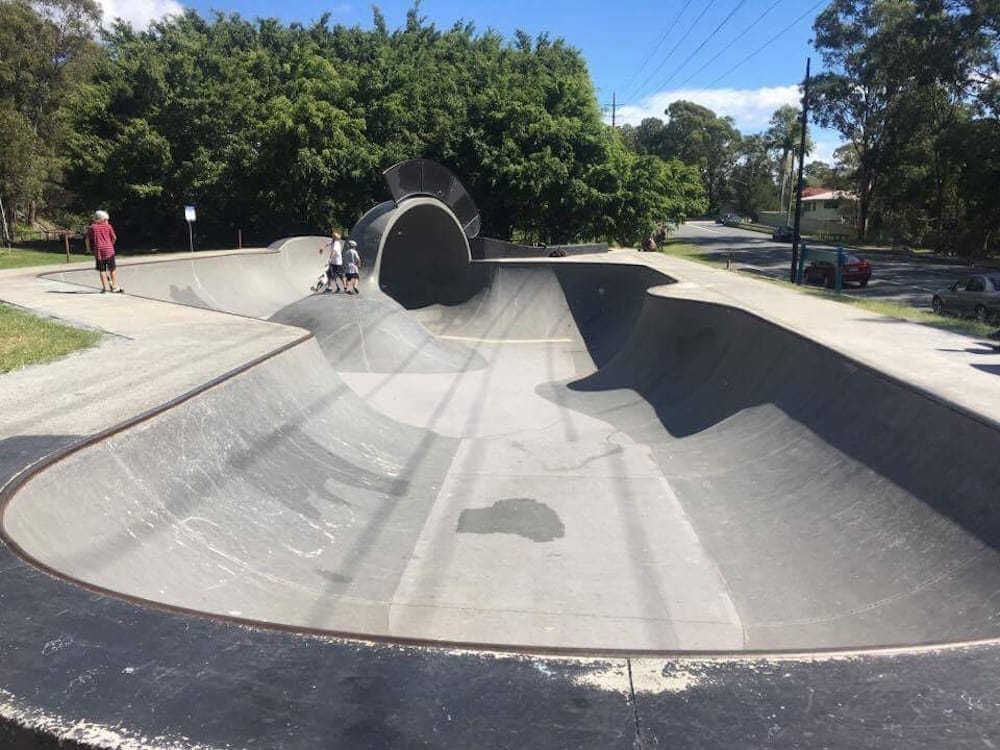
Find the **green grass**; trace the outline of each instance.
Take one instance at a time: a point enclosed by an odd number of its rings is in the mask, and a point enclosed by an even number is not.
[[[101,337],[99,332],[74,328],[0,304],[0,373],[10,372],[32,364],[52,361],[75,351],[95,346]]]
[[[914,322],[936,328],[977,337],[983,337],[995,330],[995,326],[978,322],[972,319],[939,315],[928,310],[916,308],[898,303],[868,299],[845,295],[840,296],[825,294],[827,298],[864,309],[887,317]],[[809,292],[816,294],[824,294],[819,289],[810,289]]]
[[[682,258],[702,263],[717,268],[725,268],[725,260],[707,257],[702,250],[695,246],[684,242],[675,238],[668,238],[661,252],[665,254]]]
[[[818,288],[795,285],[787,281],[756,275],[755,278],[796,290],[800,292],[855,306],[894,319],[903,320],[976,337],[983,337],[996,329],[996,325],[984,324],[971,319],[937,315],[931,311],[893,302],[869,299],[852,295],[836,295]],[[725,268],[725,261],[708,258],[695,246],[687,244],[672,238],[667,243],[663,251],[667,254],[702,263],[717,268]]]
[[[66,263],[66,257],[64,252],[49,252],[16,248],[10,249],[0,248],[0,270],[25,267]],[[86,260],[90,255],[74,254],[70,256],[73,262]]]

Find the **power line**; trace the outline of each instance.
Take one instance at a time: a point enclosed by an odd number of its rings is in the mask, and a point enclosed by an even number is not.
[[[677,67],[674,71],[658,88],[665,89],[667,85],[687,64],[725,25],[747,1],[741,0],[734,8],[722,21],[684,61],[681,65]]]
[[[821,6],[827,4],[828,0],[820,0],[791,23],[766,42],[759,48],[728,70],[709,84],[709,87],[713,86],[728,75],[758,54],[807,16]]]
[[[680,38],[671,50],[663,59],[657,67],[636,90],[640,93],[652,78],[658,74],[669,59],[687,37],[691,31],[704,16],[714,3],[714,0],[709,1],[698,16]]]
[[[784,0],[776,0],[751,24],[745,28],[743,32],[729,42],[730,43],[677,86],[681,88],[703,71],[726,52],[737,42],[745,36],[754,28],[776,7]]]
[[[668,26],[659,40],[649,53],[640,66],[636,68],[628,82],[623,86],[623,91],[628,92],[630,87],[637,77],[657,52],[667,38],[690,4],[692,0],[686,0],[678,13]]]

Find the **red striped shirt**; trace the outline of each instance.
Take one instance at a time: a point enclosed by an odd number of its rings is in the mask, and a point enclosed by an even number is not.
[[[107,259],[115,255],[115,251],[114,244],[117,238],[113,228],[108,221],[100,221],[90,225],[88,232],[91,248],[98,259]]]

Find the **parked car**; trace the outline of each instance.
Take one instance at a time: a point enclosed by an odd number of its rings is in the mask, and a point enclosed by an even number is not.
[[[737,227],[740,225],[741,221],[740,217],[734,214],[728,214],[722,218],[722,225],[733,227]]]
[[[863,287],[867,286],[872,274],[870,262],[853,254],[845,253],[841,279],[843,283],[857,283]],[[813,260],[804,271],[804,279],[806,283],[815,284],[823,284],[831,288],[835,286],[836,280],[836,270],[834,262],[823,260]]]
[[[772,241],[790,242],[794,240],[794,227],[787,225],[781,225],[775,227],[772,231]]]
[[[943,289],[935,291],[932,298],[932,307],[935,312],[941,314],[951,314],[963,316],[972,316],[982,322],[1000,318],[1000,274],[980,274],[964,278]]]

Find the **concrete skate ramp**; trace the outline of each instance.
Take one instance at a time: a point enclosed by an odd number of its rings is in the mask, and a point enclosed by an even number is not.
[[[211,256],[192,253],[189,257],[156,260],[146,263],[120,263],[117,270],[118,281],[128,294],[191,306],[260,318],[266,318],[307,294],[309,288],[326,268],[326,256],[323,249],[329,237],[297,237],[278,241],[268,248],[233,252]],[[101,288],[97,273],[89,268],[45,273],[46,278],[92,288]]]
[[[4,531],[23,552],[58,573],[117,594],[217,616],[323,631],[482,644],[586,649],[751,650],[868,647],[997,637],[999,437],[995,429],[751,315],[725,307],[659,296],[654,288],[671,281],[643,266],[554,262],[550,264],[471,264],[464,301],[404,311],[391,300],[330,294],[292,301],[273,316],[312,328],[317,337],[135,427],[75,453],[33,478],[7,506]],[[222,298],[198,271],[205,297]],[[357,353],[379,339],[374,359]]]

